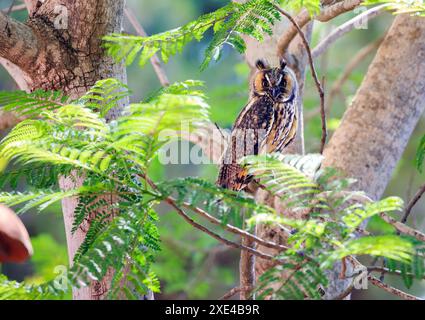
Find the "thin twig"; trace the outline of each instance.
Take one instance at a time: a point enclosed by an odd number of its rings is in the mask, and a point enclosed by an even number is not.
[[[170,83],[166,74],[162,67],[161,63],[157,55],[155,53],[151,58],[150,60],[156,74],[162,86],[165,86],[163,87],[169,86]],[[137,18],[132,11],[128,10],[127,6],[124,10],[127,17],[129,21],[138,34],[143,37],[147,37],[147,34],[142,26],[138,21]]]
[[[409,294],[391,286],[382,282],[378,279],[375,277],[369,274],[368,278],[369,282],[374,285],[380,288],[389,293],[397,296],[405,300],[423,300],[422,298]]]
[[[366,267],[369,273],[370,272],[378,272],[386,274],[392,274],[400,276],[404,274],[399,270],[390,270],[389,268],[377,266],[368,266]],[[407,275],[409,275],[413,276],[415,275],[411,273],[407,273]],[[424,275],[422,279],[425,279],[425,277]]]
[[[352,10],[359,5],[364,0],[345,0],[326,7],[313,19],[322,22],[326,22],[344,13]],[[287,30],[283,33],[278,42],[278,56],[283,57],[292,40],[294,39],[297,34],[297,29],[295,25],[287,28]],[[295,18],[295,20],[300,28],[304,27],[308,23],[314,18],[310,14],[307,9],[302,9],[299,13]]]
[[[22,4],[18,5],[13,5],[10,7],[6,9],[1,10],[2,12],[7,14],[8,15],[12,12],[14,12],[24,10],[26,9],[26,5],[25,4]]]
[[[403,216],[401,220],[402,223],[406,223],[409,216],[413,208],[423,195],[425,192],[425,184],[421,186],[414,196],[409,202],[404,212]]]
[[[371,43],[366,46],[357,52],[357,53],[347,64],[345,69],[337,80],[333,84],[327,99],[326,108],[326,115],[329,116],[334,100],[336,95],[341,92],[343,86],[357,66],[370,54],[378,48],[382,42],[384,38],[382,37]],[[320,114],[320,109],[318,108],[313,110],[305,115],[305,120],[307,121],[316,116]]]
[[[242,291],[252,291],[252,288],[250,287],[240,288],[242,287],[235,287],[230,290],[220,298],[218,299],[221,300],[227,300],[234,296]]]
[[[219,241],[231,247],[238,249],[245,250],[261,258],[269,260],[278,260],[272,256],[261,252],[249,247],[236,243],[224,238],[210,230],[206,227],[196,222],[185,213],[173,200],[169,198],[165,198],[164,201],[174,208],[180,216],[182,216],[188,223]]]
[[[320,106],[320,111],[322,128],[321,142],[320,153],[323,154],[326,142],[327,137],[327,133],[326,114],[324,96],[324,88],[325,78],[323,77],[322,79],[323,87],[321,87],[322,92],[319,92],[321,101]]]
[[[378,214],[384,221],[390,224],[396,228],[396,230],[400,232],[411,236],[416,238],[421,241],[425,241],[425,234],[404,224],[389,216],[385,213],[382,212]],[[354,199],[362,203],[366,204],[372,202],[372,200],[367,196],[363,194],[357,194],[351,199]],[[343,194],[347,192],[348,191],[343,191],[339,194]]]
[[[163,200],[175,209],[177,212],[183,219],[194,227],[207,234],[230,247],[238,249],[245,250],[263,259],[275,261],[280,263],[284,263],[284,261],[254,249],[234,242],[224,238],[214,232],[210,230],[206,227],[196,222],[185,213],[177,204],[174,199],[170,197],[163,198]],[[152,188],[156,191],[158,191],[158,188],[155,183],[151,180],[144,174],[139,174],[150,186]]]
[[[379,6],[374,7],[366,11],[341,25],[334,30],[327,36],[312,50],[312,54],[313,58],[317,58],[319,56],[324,52],[337,40],[347,33],[351,31],[359,25],[359,23],[364,23],[377,16],[384,12],[384,8],[388,6],[388,4],[384,4]]]
[[[206,219],[213,224],[222,226],[226,230],[232,233],[245,237],[254,241],[263,246],[281,251],[290,249],[286,246],[282,245],[262,239],[248,232],[231,225],[227,224],[223,225],[223,223],[218,219],[212,216],[203,210],[197,207],[192,206],[187,203],[183,203],[183,206],[193,211]]]
[[[292,16],[287,12],[275,4],[274,7],[292,23],[295,27],[297,31],[301,38],[307,52],[311,73],[318,91],[320,98],[320,104],[322,119],[322,133],[321,142],[320,153],[323,153],[326,141],[327,136],[326,119],[325,106],[324,91],[321,83],[318,78],[316,70],[314,66],[314,62],[309,44],[301,28]]]
[[[389,293],[397,296],[403,299],[408,300],[423,300],[423,299],[407,293],[391,286],[381,281],[380,280],[369,273],[368,276],[368,281],[372,284],[384,290]],[[385,268],[383,269],[379,267],[371,266],[373,267],[366,267],[361,264],[357,259],[349,255],[348,259],[352,262],[353,266],[367,268],[368,272],[378,271],[382,271],[381,272],[385,270]],[[352,275],[353,278],[356,275]]]
[[[416,238],[417,239],[425,242],[425,234],[406,225],[385,214],[386,213],[379,213],[380,217],[386,222],[390,224],[396,228],[398,232],[409,235]]]

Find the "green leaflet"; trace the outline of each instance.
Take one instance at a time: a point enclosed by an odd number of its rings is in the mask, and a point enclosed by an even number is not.
[[[324,263],[324,265],[330,265],[334,262],[350,255],[364,255],[381,256],[402,262],[408,262],[412,261],[414,251],[414,246],[411,241],[406,240],[394,235],[383,235],[381,236],[374,236],[362,237],[358,239],[350,240],[342,243],[341,247],[335,250]]]
[[[261,0],[251,0],[244,3],[231,3],[211,13],[206,14],[191,22],[181,27],[147,37],[118,34],[112,34],[104,37],[105,47],[110,55],[118,61],[124,60],[127,64],[131,64],[139,55],[139,65],[143,66],[155,53],[159,53],[162,59],[166,63],[172,55],[182,51],[189,42],[202,40],[208,30],[212,29],[214,34],[212,39],[205,52],[205,57],[200,69],[205,69],[211,61],[219,59],[224,45],[229,45],[235,48],[238,52],[242,53],[246,50],[245,43],[241,35],[251,36],[260,41],[263,40],[264,34],[272,35],[273,24],[281,18],[279,11],[274,7],[275,1]]]
[[[421,139],[418,148],[417,147],[416,157],[415,162],[416,160],[416,166],[418,170],[418,171],[422,173],[423,169],[423,164],[425,156],[425,134]]]

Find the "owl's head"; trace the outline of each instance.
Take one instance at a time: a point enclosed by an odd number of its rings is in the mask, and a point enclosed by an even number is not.
[[[297,87],[297,82],[294,73],[287,66],[286,61],[282,59],[279,66],[273,68],[269,66],[262,60],[258,60],[256,63],[257,71],[253,79],[253,94],[257,96],[262,96],[266,95],[277,102],[286,102],[295,98]]]

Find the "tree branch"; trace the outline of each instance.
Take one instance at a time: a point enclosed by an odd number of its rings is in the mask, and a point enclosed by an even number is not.
[[[255,287],[255,256],[251,253],[247,251],[242,251],[240,255],[239,270],[239,281],[241,290],[240,293],[240,300],[253,300],[254,298],[249,288]],[[243,236],[240,243],[247,247],[255,248],[255,242],[251,239],[247,237]],[[243,218],[245,221],[245,217],[243,214]]]
[[[419,240],[425,242],[425,234],[406,225],[385,214],[386,213],[380,213],[380,217],[386,222],[390,224],[397,229],[398,232],[414,237]]]
[[[23,70],[28,70],[31,64],[38,55],[39,43],[31,28],[24,24],[9,17],[2,12],[0,12],[0,57],[1,57],[9,61]]]
[[[364,0],[346,0],[338,3],[326,7],[313,19],[321,22],[326,22],[344,13],[352,10],[360,4]],[[287,29],[282,35],[279,40],[278,45],[278,53],[279,57],[283,57],[291,41],[294,39],[297,34],[297,28],[293,26]],[[294,19],[301,28],[305,26],[309,22],[312,20],[312,18],[309,13],[306,9],[302,9],[298,15]]]
[[[162,66],[157,54],[154,54],[150,60],[156,74],[162,86],[165,87],[169,85],[170,83],[166,74]],[[142,26],[138,21],[137,18],[132,11],[130,11],[127,7],[124,9],[125,13],[125,14],[135,30],[136,30],[139,35],[143,37],[147,37],[147,34]]]
[[[425,109],[425,95],[423,77],[425,70],[425,25],[421,18],[407,15],[397,15],[369,68],[350,106],[345,113],[339,126],[328,143],[324,155],[323,167],[331,167],[339,170],[347,176],[357,180],[350,188],[363,191],[374,200],[380,199],[384,191],[415,127],[418,120]]]
[[[27,8],[28,7],[24,4],[19,4],[21,5],[15,5],[10,8],[10,10],[8,9],[4,9],[0,11],[4,13],[7,14],[11,12],[14,12],[23,10]]]
[[[243,291],[252,291],[252,287],[235,287],[230,290],[220,298],[218,299],[221,300],[227,300],[234,296],[235,295]]]
[[[6,70],[13,79],[20,90],[29,91],[32,82],[29,76],[22,70],[19,67],[12,63],[8,60],[0,57],[0,63]]]
[[[420,187],[420,188],[414,196],[410,201],[406,207],[404,214],[401,220],[402,223],[406,223],[409,216],[413,208],[423,195],[425,192],[425,184]]]
[[[221,221],[212,216],[203,210],[199,208],[188,205],[186,202],[183,206],[193,211],[209,221],[210,223],[221,226],[226,230],[237,235],[245,237],[266,247],[276,249],[282,251],[289,249],[288,247],[275,243],[267,241],[234,226],[228,224],[224,225]],[[172,198],[169,198],[174,201],[176,201]]]
[[[349,296],[354,288],[354,282],[352,282],[344,291],[334,298],[331,300],[343,300]]]
[[[423,299],[407,293],[391,286],[383,282],[372,275],[368,273],[368,281],[374,285],[386,291],[391,294],[395,295],[403,299],[408,300],[423,300]],[[368,272],[379,271],[383,272],[387,272],[387,268],[371,267],[366,267],[359,262],[355,257],[349,256],[348,259],[354,266],[362,268],[366,268]],[[340,295],[336,299],[341,299],[346,296],[350,293],[354,286],[352,282],[348,288]],[[354,279],[355,276],[361,274],[359,273],[350,275],[350,277]],[[401,274],[401,272],[393,272],[391,273]]]
[[[326,115],[329,116],[334,100],[336,95],[342,91],[342,87],[349,78],[349,77],[357,66],[370,54],[376,50],[379,47],[383,40],[383,38],[380,38],[361,49],[347,64],[344,70],[339,77],[334,83],[331,88],[330,92],[328,96],[327,101],[325,108]],[[320,108],[316,108],[305,115],[305,120],[308,121],[312,118],[320,114],[321,111]]]
[[[368,278],[369,282],[374,285],[380,288],[389,293],[397,296],[405,300],[423,300],[423,299],[410,294],[404,292],[380,281],[380,280],[375,277],[369,274]]]
[[[391,270],[387,268],[378,266],[368,266],[367,268],[368,272],[379,272],[385,274],[385,273],[397,275],[399,275],[400,276],[404,274],[399,270]],[[408,275],[415,276],[415,275],[411,273],[407,273]],[[424,275],[422,279],[425,279],[425,277]]]
[[[306,38],[301,28],[293,17],[287,12],[278,6],[276,4],[275,6],[276,9],[289,20],[296,29],[298,33],[301,38],[306,50],[310,66],[311,73],[318,91],[320,99],[320,104],[322,124],[322,132],[320,153],[323,153],[324,148],[326,141],[327,136],[326,119],[325,108],[324,91],[321,83],[318,78],[317,73],[314,66],[314,63],[309,43]]]
[[[325,8],[324,8],[321,12],[315,19],[321,22],[326,22],[342,14],[352,10],[358,6],[364,1],[362,0],[345,0],[336,3]]]
[[[187,222],[197,229],[209,235],[219,241],[230,247],[238,249],[245,250],[251,253],[256,256],[269,260],[278,261],[284,263],[279,259],[277,259],[271,255],[265,254],[254,249],[231,241],[224,238],[214,232],[210,230],[206,227],[196,222],[191,218],[180,208],[172,197],[167,197],[163,200],[174,208],[181,217]],[[158,191],[158,188],[155,183],[145,175],[141,174],[139,175],[148,183],[150,187],[156,191]]]
[[[388,4],[382,4],[384,5],[377,6],[366,11],[358,15],[352,19],[344,23],[334,30],[324,39],[312,50],[312,54],[313,58],[317,58],[319,56],[324,52],[337,40],[355,28],[361,23],[364,23],[377,16],[384,12],[384,8],[388,6]]]
[[[29,14],[30,15],[32,14],[36,7],[37,1],[38,0],[24,0],[24,3],[26,7]]]
[[[279,39],[277,47],[278,56],[281,57],[285,56],[286,50],[288,49],[289,45],[293,39],[294,39],[297,34],[297,29],[294,25],[290,25],[281,36]],[[295,22],[297,23],[300,28],[304,27],[307,23],[311,21],[311,17],[307,9],[302,9],[298,15],[294,17]]]
[[[181,217],[194,227],[207,234],[219,241],[230,247],[238,249],[247,251],[258,257],[269,260],[279,260],[274,257],[267,254],[265,254],[247,246],[233,242],[222,237],[214,232],[210,230],[206,227],[196,222],[185,213],[172,199],[168,197],[164,201],[174,208]]]

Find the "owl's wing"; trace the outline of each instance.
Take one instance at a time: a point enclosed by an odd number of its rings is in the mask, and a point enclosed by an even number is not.
[[[234,190],[242,190],[249,182],[249,178],[245,169],[240,166],[237,162],[243,157],[249,155],[256,155],[260,153],[273,124],[274,118],[273,104],[268,98],[257,98],[247,104],[236,119],[229,144],[225,153],[217,182],[220,186]]]
[[[257,155],[262,151],[262,146],[265,142],[273,125],[275,119],[275,115],[273,107],[273,102],[269,99],[265,97],[261,97],[253,100],[244,108],[236,119],[232,133],[232,139],[231,143],[233,152],[232,156],[237,161],[241,158],[248,155]]]
[[[267,137],[267,140],[265,144],[266,150],[267,153],[282,152],[293,140],[296,134],[297,126],[296,101],[292,100],[275,106],[275,119],[277,119],[274,124],[270,132]]]

